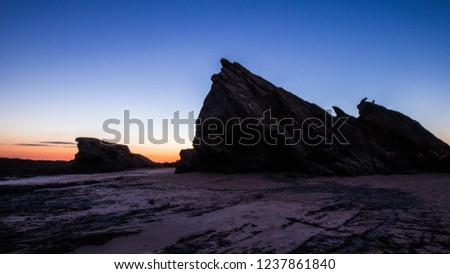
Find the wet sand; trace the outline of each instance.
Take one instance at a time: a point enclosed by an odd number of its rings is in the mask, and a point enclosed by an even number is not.
[[[309,178],[293,173],[225,174],[198,173],[173,174],[174,169],[153,169],[101,174],[53,176],[31,178],[0,182],[0,252],[5,253],[450,253],[450,174],[427,173],[408,175]]]

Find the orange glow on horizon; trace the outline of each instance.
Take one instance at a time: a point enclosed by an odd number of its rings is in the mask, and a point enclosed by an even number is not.
[[[163,163],[164,162],[174,162],[180,159],[178,153],[174,154],[169,152],[166,154],[142,154],[142,155],[155,162]]]
[[[15,158],[37,160],[63,160],[67,161],[73,159],[77,149],[75,146],[62,147],[42,146],[29,146],[7,145],[2,145],[0,148],[0,157],[7,158]]]
[[[155,162],[174,162],[179,160],[179,154],[180,150],[186,148],[181,146],[166,144],[168,145],[160,146],[137,145],[128,145],[132,153],[140,154],[146,157]]]
[[[12,145],[0,145],[0,158],[15,158],[37,160],[61,160],[66,161],[73,160],[75,155],[78,151],[76,146],[66,146],[68,147],[61,146],[23,146],[11,144]],[[175,148],[165,149],[146,149],[138,147],[131,147],[130,149],[132,153],[140,154],[155,162],[174,162],[179,160],[179,149]]]

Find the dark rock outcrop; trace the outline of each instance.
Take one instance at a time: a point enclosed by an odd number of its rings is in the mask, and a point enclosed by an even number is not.
[[[400,113],[363,100],[358,106],[360,115],[356,119],[335,106],[336,117],[331,115],[323,109],[296,96],[252,73],[239,64],[222,59],[222,69],[220,73],[212,76],[212,84],[211,89],[204,102],[198,118],[193,150],[183,151],[177,169],[178,173],[196,170],[224,172],[279,171],[295,171],[312,175],[351,175],[404,172],[428,169],[450,172],[450,147],[422,127],[419,123]]]
[[[127,146],[108,143],[95,138],[80,137],[76,139],[79,152],[75,156],[74,160],[68,161],[55,161],[35,160],[0,158],[0,180],[8,180],[14,178],[32,177],[40,175],[76,174],[81,173],[91,173],[117,171],[129,169],[144,168],[169,167],[173,167],[175,163],[156,163],[141,155],[131,153]]]
[[[195,171],[199,171],[200,170],[200,166],[198,160],[197,153],[195,150],[191,149],[182,149],[179,154],[181,160],[177,161],[176,164],[176,173],[183,173]]]
[[[95,138],[80,137],[76,139],[77,142],[78,152],[75,156],[73,163],[76,168],[81,170],[106,171],[122,170],[136,168],[147,168],[160,166],[158,164],[141,155],[131,153],[128,147],[124,145],[108,143]]]

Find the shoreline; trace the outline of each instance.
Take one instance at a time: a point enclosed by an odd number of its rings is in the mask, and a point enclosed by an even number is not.
[[[378,175],[354,177],[325,177],[307,178],[287,173],[263,173],[229,174],[200,173],[174,174],[172,168],[163,168],[99,174],[56,176],[21,179],[9,185],[0,183],[0,191],[4,198],[0,205],[0,219],[2,248],[1,253],[292,253],[450,253],[450,204],[448,200],[450,193],[450,174],[426,173],[411,175]]]

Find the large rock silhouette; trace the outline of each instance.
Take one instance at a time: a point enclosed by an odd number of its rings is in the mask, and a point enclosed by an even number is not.
[[[193,151],[183,151],[176,172],[187,172],[197,170],[223,172],[294,171],[312,175],[356,175],[415,171],[424,169],[450,172],[450,147],[421,126],[419,123],[400,113],[362,100],[358,106],[360,117],[356,118],[347,114],[337,107],[333,107],[337,115],[333,116],[315,104],[308,102],[252,73],[241,65],[221,59],[222,68],[220,73],[212,76],[211,90],[205,99],[198,118]]]

